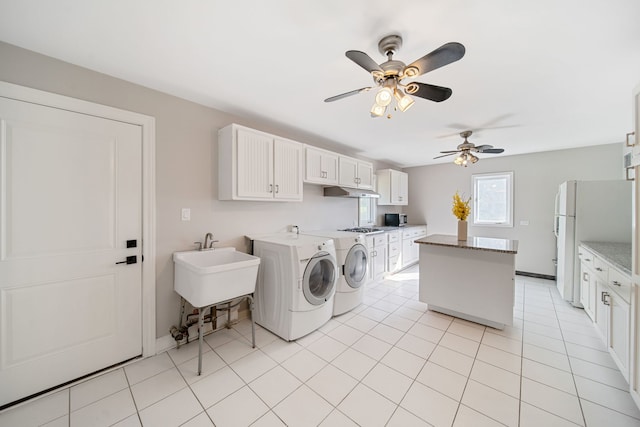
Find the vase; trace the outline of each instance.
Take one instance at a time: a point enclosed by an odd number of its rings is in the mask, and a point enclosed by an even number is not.
[[[467,239],[467,232],[468,224],[466,220],[459,220],[458,223],[458,234],[457,232],[458,237],[458,241],[466,241]]]

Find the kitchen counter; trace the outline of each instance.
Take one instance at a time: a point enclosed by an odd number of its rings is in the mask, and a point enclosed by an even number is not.
[[[465,241],[458,241],[457,236],[443,235],[432,235],[416,240],[416,243],[420,244],[444,246],[475,250],[492,251],[496,252],[516,254],[518,247],[518,240],[513,240],[496,238],[480,237],[470,237]]]
[[[594,242],[582,241],[580,243],[620,270],[631,277],[632,251],[631,243],[599,242]]]
[[[499,329],[513,324],[513,309],[515,298],[515,257],[519,243],[513,240],[476,237],[470,237],[465,241],[458,241],[457,236],[441,235],[431,235],[416,240],[420,247],[419,258],[419,300],[426,303],[429,309]]]
[[[385,231],[393,231],[402,230],[406,228],[417,227],[426,227],[426,224],[406,224],[408,225],[400,226],[374,226],[374,228],[381,229]]]

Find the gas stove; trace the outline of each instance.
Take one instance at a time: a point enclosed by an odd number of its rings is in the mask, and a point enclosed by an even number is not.
[[[373,234],[382,233],[385,231],[384,230],[376,228],[368,227],[353,227],[355,228],[344,229],[339,231],[345,231],[358,233],[365,234]]]

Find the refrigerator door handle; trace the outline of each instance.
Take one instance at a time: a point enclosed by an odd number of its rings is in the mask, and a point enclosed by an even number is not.
[[[560,193],[559,190],[556,194],[554,204],[554,234],[556,238],[558,238],[559,228],[559,201]]]

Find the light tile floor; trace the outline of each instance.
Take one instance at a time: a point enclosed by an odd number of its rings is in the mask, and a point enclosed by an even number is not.
[[[206,337],[203,376],[196,376],[197,342],[135,363],[0,413],[0,426],[263,426],[518,426],[640,426],[640,412],[628,394],[628,387],[583,310],[575,309],[560,299],[553,282],[517,276],[514,325],[500,331],[433,312],[417,299],[418,274],[416,266],[368,288],[364,303],[353,311],[333,319],[316,332],[289,344],[258,326],[256,350],[250,347],[250,322],[244,319],[231,330],[222,330]]]

